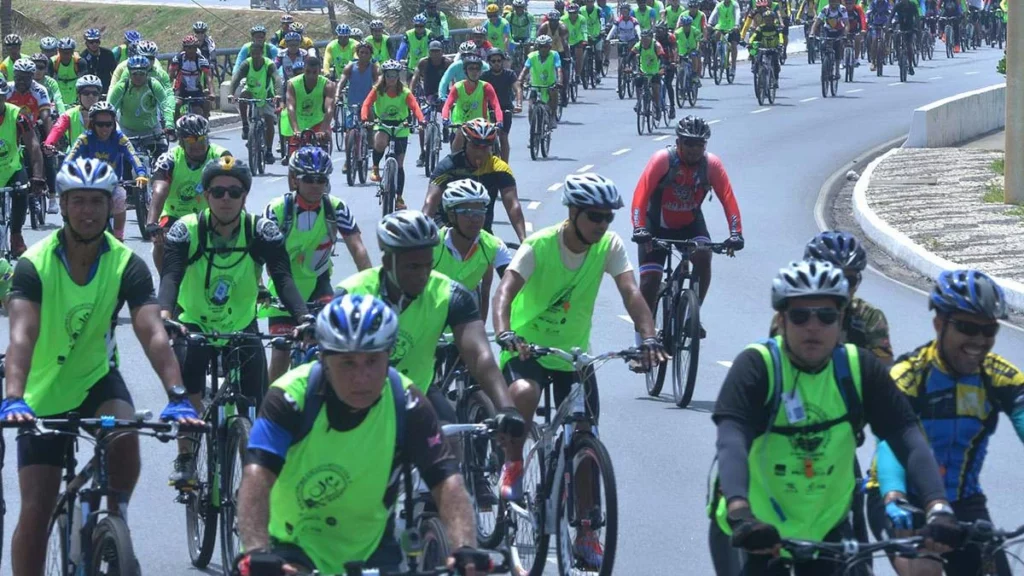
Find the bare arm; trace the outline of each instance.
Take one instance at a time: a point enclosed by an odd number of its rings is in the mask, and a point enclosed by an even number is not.
[[[422,211],[426,216],[431,217],[436,213],[443,192],[442,188],[431,181],[429,184]]]
[[[182,378],[177,360],[170,346],[170,342],[160,314],[160,306],[154,303],[142,306],[130,311],[134,331],[154,370],[157,374],[165,390],[169,392],[170,388],[183,383]]]
[[[164,206],[169,194],[169,182],[166,180],[153,180],[151,188],[152,192],[151,207],[148,217],[148,224],[157,224],[159,218],[163,211]]]
[[[486,393],[492,400],[498,410],[505,408],[514,408],[505,380],[497,365],[488,341],[483,320],[467,322],[453,327],[454,341],[459,351],[461,358],[465,361],[470,372],[476,381],[480,382]]]
[[[481,281],[480,290],[480,308],[481,318],[486,326],[486,322],[489,309],[489,298],[493,281],[494,273],[494,267],[492,263],[488,268]]]
[[[495,293],[492,303],[492,312],[494,331],[496,335],[509,330],[510,326],[510,311],[512,302],[525,284],[524,278],[517,272],[510,269],[503,276]]]
[[[243,476],[239,492],[238,521],[243,546],[246,550],[267,549],[270,544],[268,529],[269,521],[269,503],[271,488],[276,481],[277,477],[271,470],[257,464],[249,464],[244,469]]]
[[[638,288],[632,270],[613,277],[621,296],[623,304],[641,337],[646,338],[655,336],[654,322],[650,310]]]
[[[5,374],[6,378],[5,397],[23,398],[28,375],[30,371],[33,351],[39,337],[40,311],[40,304],[21,298],[12,298],[8,303],[10,338],[6,357]]]
[[[359,271],[365,270],[372,267],[372,265],[366,249],[361,239],[361,233],[355,233],[343,236],[343,240]]]
[[[36,138],[34,129],[27,129],[22,136],[22,143],[26,149],[30,151],[30,159],[34,175],[43,175],[45,172],[43,166],[43,158],[41,149],[38,141]]]
[[[298,134],[298,126],[296,104],[296,96],[294,86],[289,82],[286,89],[287,91],[287,113],[290,124],[294,133]]]
[[[515,187],[509,187],[500,191],[501,199],[514,229],[520,242],[524,241],[526,237],[525,220],[522,211],[521,205],[519,201],[517,190]]]
[[[236,72],[232,77],[230,86],[229,90],[229,94],[234,94],[242,79],[246,77],[248,73],[248,62],[243,62],[240,66]]]
[[[337,84],[335,95],[336,101],[342,101],[342,94],[349,80],[350,76],[350,72],[352,64],[350,63],[344,67],[340,78]]]
[[[336,100],[336,84],[329,81],[324,90],[325,97],[324,110],[324,119],[321,125],[321,129],[325,134],[330,134],[331,130],[331,123],[333,119],[333,113]]]
[[[454,474],[432,489],[432,495],[438,506],[442,520],[453,550],[463,546],[476,547],[476,536],[475,517],[469,497],[460,474]]]

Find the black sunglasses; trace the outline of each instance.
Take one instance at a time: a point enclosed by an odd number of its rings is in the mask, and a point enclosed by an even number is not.
[[[493,65],[503,64],[504,60],[503,58],[494,58],[489,60],[489,63]]]
[[[790,322],[795,325],[800,326],[806,324],[812,316],[816,316],[819,322],[824,325],[829,326],[833,324],[839,319],[840,312],[837,308],[818,307],[816,308],[795,308],[787,310],[786,314]]]
[[[222,199],[227,194],[233,199],[238,200],[247,192],[244,188],[235,186],[233,187],[213,187],[208,190],[209,194],[216,199]]]
[[[100,128],[109,128],[113,127],[115,123],[112,121],[108,121],[104,122],[93,122],[93,126]]]
[[[702,147],[706,145],[706,140],[699,138],[685,137],[681,139],[681,140],[684,147],[688,147],[693,148],[698,147]]]
[[[613,212],[604,213],[602,212],[586,211],[585,214],[590,222],[596,224],[600,224],[605,222],[610,223],[614,221],[615,217],[615,213]]]
[[[460,215],[466,216],[472,219],[482,218],[486,215],[487,211],[486,209],[458,208],[454,210],[455,214]]]
[[[89,96],[96,97],[100,96],[100,91],[95,91],[89,90],[87,91],[83,91],[79,92],[79,96]]]
[[[329,179],[327,176],[321,175],[304,175],[300,178],[302,182],[312,184],[326,184]]]
[[[965,336],[972,337],[982,334],[985,338],[992,338],[998,333],[1000,326],[998,323],[988,324],[983,324],[962,320],[951,319],[950,323],[954,328],[958,332]]]

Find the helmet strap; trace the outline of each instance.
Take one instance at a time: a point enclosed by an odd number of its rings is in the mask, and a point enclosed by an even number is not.
[[[93,237],[88,237],[83,236],[72,227],[66,214],[62,214],[62,218],[64,223],[64,229],[68,237],[76,243],[84,246],[88,246],[96,242],[103,237],[106,230],[105,228]],[[112,205],[108,209],[105,221],[109,221],[112,215]]]
[[[397,252],[392,252],[384,257],[391,257],[390,266],[386,268],[386,278],[387,282],[384,288],[384,295],[389,304],[392,304],[396,311],[396,313],[400,313],[413,299],[404,293],[398,280],[396,271],[397,265]],[[393,304],[390,301],[390,296],[393,290],[399,294],[398,301]]]
[[[584,210],[577,207],[577,213],[575,217],[571,221],[573,226],[573,230],[578,240],[583,244],[588,247],[594,244],[594,243],[587,240],[581,233],[577,223],[578,219],[582,216]]]

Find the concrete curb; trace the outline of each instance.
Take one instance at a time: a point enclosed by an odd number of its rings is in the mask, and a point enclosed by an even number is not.
[[[930,252],[916,243],[881,219],[869,206],[866,193],[874,170],[883,160],[898,150],[892,149],[873,160],[859,177],[853,192],[853,212],[855,218],[867,237],[909,267],[931,278],[935,278],[943,270],[962,268],[964,267]],[[1006,294],[1007,301],[1011,307],[1017,310],[1024,310],[1024,284],[1011,280],[994,277]]]
[[[820,189],[814,208],[814,216],[817,227],[822,231],[832,229],[826,220],[825,214],[827,209],[834,204],[834,198],[843,187],[843,183],[846,179],[846,174],[851,170],[859,169],[890,150],[901,146],[907,137],[901,136],[871,148],[841,167],[826,180]]]

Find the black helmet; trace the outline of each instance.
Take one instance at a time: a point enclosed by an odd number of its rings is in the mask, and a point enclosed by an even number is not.
[[[203,169],[201,182],[204,190],[209,188],[211,181],[218,176],[230,176],[239,180],[246,191],[250,190],[252,182],[252,174],[249,167],[243,162],[231,156],[221,156],[208,162]]]
[[[848,232],[838,231],[824,231],[813,237],[805,247],[804,258],[826,261],[843,270],[855,270],[861,273],[866,267],[867,263],[865,250],[857,238]]]
[[[711,131],[710,126],[701,118],[693,115],[689,115],[679,121],[676,128],[676,134],[677,138],[698,138],[707,141],[711,136]]]

